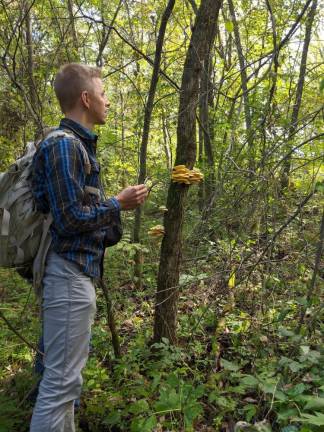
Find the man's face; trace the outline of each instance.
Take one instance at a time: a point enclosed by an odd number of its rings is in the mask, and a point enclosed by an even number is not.
[[[90,117],[93,124],[103,125],[105,122],[109,105],[104,89],[102,80],[99,78],[92,78],[92,87],[90,92],[89,90],[89,107],[88,112]]]

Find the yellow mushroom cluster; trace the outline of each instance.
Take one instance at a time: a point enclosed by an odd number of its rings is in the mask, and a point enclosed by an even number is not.
[[[152,237],[160,237],[164,235],[165,231],[163,225],[157,225],[152,227],[151,227],[148,232],[148,235]]]
[[[189,178],[190,184],[194,184],[198,183],[204,179],[204,177],[200,170],[197,168],[193,168],[190,172]]]
[[[190,170],[184,165],[178,165],[173,168],[171,177],[172,181],[172,182],[183,183],[189,185],[199,183],[204,177],[200,170],[196,168],[192,169],[194,170]]]

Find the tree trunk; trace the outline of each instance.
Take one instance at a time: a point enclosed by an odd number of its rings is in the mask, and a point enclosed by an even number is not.
[[[172,155],[170,145],[170,136],[169,136],[167,120],[165,114],[164,109],[162,109],[161,120],[162,124],[163,140],[163,145],[165,153],[167,166],[168,170],[171,171],[172,167]]]
[[[180,93],[177,134],[177,149],[175,165],[184,164],[191,169],[196,161],[196,108],[198,103],[199,89],[199,83],[203,67],[203,60],[215,38],[217,17],[222,2],[218,0],[202,0],[196,18],[185,62]],[[157,287],[154,329],[154,342],[159,341],[164,337],[169,339],[171,343],[176,343],[177,308],[179,275],[181,260],[181,238],[184,215],[184,209],[188,188],[187,184],[171,183],[169,187],[167,202],[168,211],[165,215],[164,219],[165,235],[162,241]]]
[[[249,168],[254,169],[253,139],[252,128],[252,120],[251,116],[249,98],[247,82],[248,82],[246,68],[245,60],[242,47],[239,29],[232,0],[228,0],[228,3],[232,21],[233,25],[235,43],[238,55],[240,67],[241,84],[242,88],[243,96],[244,109],[245,119],[246,133],[248,149],[249,159]]]
[[[301,104],[304,85],[306,68],[307,62],[308,50],[310,42],[311,36],[311,32],[317,6],[317,0],[313,0],[306,22],[305,36],[301,60],[299,75],[296,91],[295,100],[293,107],[289,131],[288,142],[289,148],[293,147],[290,142],[293,135],[297,127],[298,116]],[[282,190],[288,186],[289,181],[289,177],[291,166],[291,156],[285,160],[283,167],[283,171],[281,181],[281,186]]]
[[[77,60],[78,56],[78,42],[75,27],[73,11],[73,2],[72,0],[68,0],[68,6],[69,18],[70,32],[73,44],[73,47],[75,52],[73,57],[76,57]]]
[[[126,180],[125,159],[125,111],[124,96],[122,91],[120,91],[121,111],[121,162],[122,166],[121,171],[121,180],[122,188],[126,188]]]
[[[204,147],[204,142],[203,121],[203,109],[204,101],[202,95],[203,92],[202,87],[202,81],[200,84],[199,113],[198,132],[198,158],[199,166],[205,168]],[[198,207],[200,211],[202,211],[205,203],[205,182],[200,182],[198,186]]]
[[[204,187],[205,189],[205,202],[208,203],[213,190],[213,185],[215,178],[215,172],[213,148],[214,136],[212,123],[210,119],[210,108],[213,108],[213,87],[211,81],[212,64],[211,59],[211,47],[210,45],[204,63],[201,81],[201,96],[200,117],[202,129],[204,146],[206,162],[208,167],[206,175],[206,179]]]
[[[31,11],[27,3],[25,5],[25,24],[27,56],[27,72],[28,76],[27,77],[29,94],[30,104],[33,110],[39,118],[38,109],[38,98],[34,78],[34,64],[33,47],[32,30]],[[39,126],[39,122],[35,122],[35,126],[37,130],[36,134],[40,133]]]
[[[102,38],[99,45],[98,54],[96,59],[96,63],[97,67],[102,67],[103,65],[103,54],[104,50],[108,43],[110,35],[112,31],[112,27],[113,27],[119,12],[122,6],[124,0],[120,0],[116,10],[108,28],[107,30],[105,25],[104,27],[103,25],[102,32]]]
[[[140,152],[140,168],[138,180],[138,184],[144,183],[146,176],[147,169],[146,165],[147,149],[150,127],[154,101],[160,68],[162,51],[166,27],[174,6],[176,0],[169,0],[162,17],[158,36],[156,44],[155,56],[153,69],[149,92],[147,102],[145,108],[143,131]],[[142,289],[142,265],[143,259],[141,250],[137,250],[135,257],[135,263],[134,272],[136,279],[136,285],[138,289]],[[135,212],[135,219],[133,235],[133,239],[135,243],[139,243],[140,241],[141,215],[142,211],[141,207],[138,207]]]

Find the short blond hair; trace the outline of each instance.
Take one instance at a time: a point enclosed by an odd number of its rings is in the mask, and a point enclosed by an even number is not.
[[[54,82],[54,87],[55,93],[60,105],[62,112],[65,113],[74,108],[81,94],[85,90],[90,91],[92,86],[92,78],[101,78],[101,70],[96,67],[92,67],[77,63],[70,63],[62,66],[56,76]]]

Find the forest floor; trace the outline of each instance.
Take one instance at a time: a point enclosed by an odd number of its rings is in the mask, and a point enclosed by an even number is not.
[[[178,344],[172,347],[166,339],[151,347],[159,242],[145,237],[144,288],[136,289],[132,268],[136,246],[129,243],[131,216],[125,221],[125,238],[119,245],[108,251],[106,259],[106,276],[110,288],[122,351],[121,359],[115,358],[111,343],[104,298],[98,289],[97,314],[92,333],[90,357],[83,374],[84,380],[81,404],[77,411],[79,431],[103,432],[108,431],[223,431],[258,431],[307,432],[324,430],[324,369],[322,304],[319,295],[323,280],[323,270],[319,270],[313,292],[309,296],[319,235],[321,211],[316,199],[307,205],[294,221],[283,231],[272,246],[264,253],[268,240],[258,233],[247,238],[229,236],[231,226],[227,230],[213,229],[212,220],[207,232],[193,234],[192,223],[199,218],[198,210],[188,210],[185,230],[184,257],[179,287]],[[0,432],[27,432],[33,405],[29,394],[39,379],[33,370],[34,352],[1,321],[0,334]],[[39,311],[31,286],[13,271],[0,269],[1,311],[15,328],[32,344],[36,344],[40,334]],[[277,226],[281,226],[294,211],[290,209],[277,218]],[[299,200],[299,196],[292,196],[288,205]],[[152,216],[145,228],[153,225]]]

